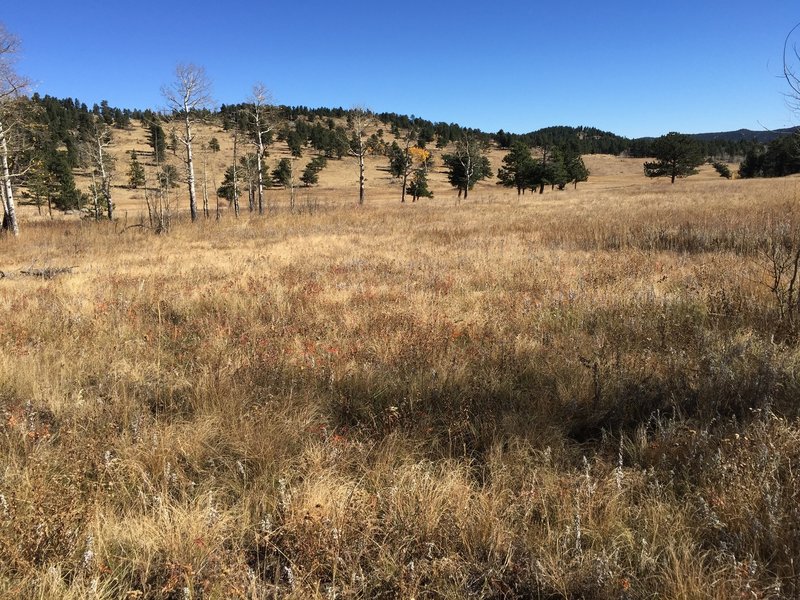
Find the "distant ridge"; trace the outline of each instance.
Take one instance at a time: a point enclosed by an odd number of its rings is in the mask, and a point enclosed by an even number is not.
[[[774,130],[761,130],[757,131],[746,129],[740,129],[735,131],[691,134],[691,137],[703,141],[730,141],[734,142],[739,141],[747,141],[761,143],[768,143],[778,138],[795,133],[800,132],[800,127],[792,127]]]

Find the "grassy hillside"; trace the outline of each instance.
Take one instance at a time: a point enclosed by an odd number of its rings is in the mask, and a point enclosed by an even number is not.
[[[487,183],[459,205],[439,180],[436,199],[403,206],[373,159],[367,205],[356,208],[354,163],[344,159],[323,172],[318,210],[288,213],[284,191],[273,191],[279,210],[270,216],[175,224],[169,235],[93,222],[25,219],[21,238],[4,240],[0,294],[5,316],[0,346],[0,595],[10,598],[672,598],[793,597],[800,593],[797,466],[800,455],[798,405],[800,362],[795,324],[775,293],[770,269],[800,245],[797,179],[726,181],[706,174],[674,184],[643,179],[637,162],[588,156],[592,179],[577,189],[522,197]],[[144,144],[136,128],[118,137],[118,152]],[[122,210],[137,211],[137,194],[118,189]],[[228,142],[214,129],[224,146],[214,166],[221,170]]]
[[[152,158],[152,150],[147,141],[147,130],[135,119],[128,129],[112,129],[113,137],[109,151],[116,160],[116,168],[112,183],[113,198],[120,217],[135,220],[148,213],[144,188],[130,189],[128,183],[130,152],[134,151],[145,168],[152,199],[157,168]],[[302,187],[299,177],[307,164],[317,153],[310,148],[306,148],[303,156],[294,162],[297,183],[296,200],[299,205],[317,205],[321,203],[327,206],[349,205],[358,200],[358,163],[355,157],[328,160],[328,166],[321,172],[319,186]],[[204,183],[207,189],[212,212],[215,208],[216,190],[223,181],[225,169],[233,163],[233,135],[213,121],[196,126],[195,151],[195,172],[198,194],[202,198]],[[591,172],[588,185],[595,189],[632,185],[657,186],[662,182],[648,182],[642,174],[643,159],[627,159],[605,155],[586,155],[584,159]],[[401,183],[388,173],[388,157],[372,154],[366,159],[367,201],[371,203],[391,203],[400,200]],[[434,168],[429,177],[430,188],[434,193],[436,202],[454,200],[457,194],[448,183],[441,159],[442,153],[451,150],[430,148],[434,158]],[[266,203],[278,211],[288,209],[290,202],[290,190],[280,187],[266,190]],[[281,158],[292,158],[287,145],[276,141],[271,147],[265,165],[269,174]],[[178,212],[188,212],[188,193],[184,183],[170,192],[170,201]],[[478,183],[477,190],[485,200],[499,199],[505,195],[493,179]],[[23,197],[20,205],[23,218],[50,219],[45,209],[37,210],[32,201]],[[76,185],[86,192],[92,183],[91,170],[79,170],[75,172]],[[507,151],[493,146],[488,153],[495,175],[502,163],[502,159]],[[167,162],[175,166],[184,177],[183,152],[177,152],[167,151]],[[238,156],[254,151],[254,147],[239,139]],[[212,152],[204,148],[213,137],[220,143],[220,152]],[[180,122],[162,124],[168,137],[173,128],[180,134]],[[718,175],[709,167],[704,167],[700,178],[715,179]],[[387,131],[383,137],[389,144],[395,138]],[[228,212],[227,202],[222,199],[221,212]],[[64,218],[54,211],[53,218]],[[246,184],[242,191],[246,196]],[[558,192],[567,195],[573,192]]]

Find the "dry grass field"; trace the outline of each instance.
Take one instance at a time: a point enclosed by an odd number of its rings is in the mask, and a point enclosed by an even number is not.
[[[724,181],[707,173],[674,184],[643,179],[640,163],[609,157],[586,157],[593,176],[576,190],[522,196],[486,182],[460,204],[437,174],[434,199],[404,204],[372,160],[365,207],[358,208],[354,162],[332,160],[318,187],[300,191],[297,212],[288,211],[285,190],[272,190],[277,208],[271,215],[175,222],[169,234],[87,221],[51,221],[24,213],[20,239],[1,239],[0,428],[0,596],[10,598],[243,598],[604,598],[786,598],[800,595],[800,421],[800,360],[794,304],[783,301],[770,269],[800,245],[800,179]],[[137,193],[120,190],[120,212],[137,219]]]

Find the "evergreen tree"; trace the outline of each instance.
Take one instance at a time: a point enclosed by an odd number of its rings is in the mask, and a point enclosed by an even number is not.
[[[517,141],[511,146],[511,150],[502,160],[503,165],[498,172],[498,185],[502,185],[506,187],[515,187],[519,195],[524,193],[533,164],[533,160],[530,148],[523,142]]]
[[[762,169],[764,177],[781,177],[800,172],[800,135],[795,134],[778,138],[768,144],[764,157]]]
[[[305,168],[301,178],[304,185],[308,186],[317,184],[319,172],[327,165],[327,159],[321,155],[312,159]]]
[[[63,211],[79,208],[81,197],[75,185],[73,174],[66,155],[62,152],[52,152],[48,159],[47,167],[53,177],[54,187],[53,200],[56,207]]]
[[[177,169],[174,165],[166,164],[162,166],[161,170],[158,174],[158,178],[159,184],[162,190],[165,190],[178,187],[179,177]]]
[[[546,169],[546,180],[551,186],[556,187],[562,191],[571,180],[565,161],[565,153],[559,148],[553,150]]]
[[[138,161],[137,153],[135,151],[131,151],[130,164],[128,174],[128,182],[130,188],[135,189],[145,184],[145,172],[143,166]]]
[[[746,154],[744,159],[740,165],[738,172],[740,178],[749,178],[758,177],[763,175],[764,152],[762,149],[751,148]]]
[[[412,202],[416,202],[418,198],[422,197],[433,198],[433,192],[429,190],[426,171],[423,167],[415,170],[407,188],[407,192],[412,195]]]
[[[279,162],[276,167],[272,172],[272,178],[276,185],[286,187],[291,184],[292,172],[292,167],[291,160],[287,158],[283,158]]]
[[[543,194],[545,186],[550,183],[550,173],[546,162],[546,158],[541,159],[534,159],[527,173],[526,182],[527,187],[533,192],[537,190],[541,194]]]
[[[404,176],[408,171],[412,163],[412,159],[407,150],[405,150],[398,145],[396,141],[393,141],[388,151],[389,165],[389,171],[393,177],[398,178]]]
[[[209,149],[213,152],[216,153],[220,151],[220,145],[218,139],[215,137],[213,137],[209,140],[208,145]]]
[[[780,177],[800,172],[800,135],[796,134],[778,138],[769,143],[766,147],[756,147],[749,149],[739,168],[739,174],[740,178],[764,177]]]
[[[665,176],[670,177],[673,184],[676,178],[689,176],[697,173],[696,168],[705,161],[697,142],[687,135],[672,132],[655,140],[652,145],[652,150],[656,161],[644,163],[644,174],[649,177],[660,177]]]
[[[148,132],[147,136],[148,142],[153,151],[154,161],[159,164],[165,160],[166,148],[166,138],[164,130],[158,122],[154,120],[148,124]]]
[[[238,185],[238,180],[234,188],[235,175],[233,166],[226,168],[224,179],[221,186],[217,189],[217,196],[226,199],[231,204],[240,194],[239,186]]]
[[[568,180],[574,184],[574,188],[577,188],[577,183],[587,181],[590,173],[583,160],[580,154],[568,152],[565,155],[565,165],[568,175]]]
[[[722,162],[718,161],[713,161],[712,165],[719,175],[727,179],[732,179],[732,174],[728,165]]]
[[[179,143],[177,134],[174,128],[170,131],[170,138],[169,149],[172,151],[173,155],[177,155],[178,145]]]

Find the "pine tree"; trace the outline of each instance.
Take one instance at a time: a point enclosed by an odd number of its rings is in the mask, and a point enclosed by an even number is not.
[[[158,174],[158,179],[160,187],[165,190],[178,187],[179,175],[177,169],[174,165],[164,164]]]
[[[513,144],[510,151],[503,159],[503,166],[498,172],[499,185],[507,187],[516,187],[518,195],[524,194],[533,163],[530,148],[522,142],[517,141]]]
[[[713,167],[721,177],[728,179],[732,179],[732,174],[728,165],[722,162],[718,161],[714,161],[712,164]]]
[[[424,168],[417,168],[414,172],[407,188],[407,192],[412,195],[412,202],[416,202],[418,198],[422,197],[433,198],[433,192],[429,190],[426,172]]]
[[[53,152],[48,159],[47,167],[52,175],[55,187],[53,197],[54,203],[57,208],[64,211],[74,209],[80,207],[80,194],[75,186],[75,182],[70,165],[66,156],[63,152]]]
[[[273,170],[272,175],[273,181],[278,185],[285,187],[289,186],[291,182],[292,172],[292,167],[291,160],[287,158],[283,158],[279,162],[275,169]]]
[[[567,171],[569,180],[574,184],[574,188],[577,188],[577,183],[587,181],[590,173],[583,160],[580,154],[567,152],[565,156],[565,164]]]
[[[319,156],[311,160],[306,167],[301,177],[301,180],[305,186],[314,185],[318,183],[318,176],[320,171],[327,165],[327,161],[325,157]]]
[[[148,134],[147,136],[148,142],[152,149],[154,161],[158,164],[164,162],[166,151],[166,138],[164,130],[159,123],[155,121],[151,121],[148,126]]]
[[[217,196],[226,199],[229,203],[233,202],[235,198],[239,196],[238,181],[234,187],[235,175],[233,166],[226,168],[224,179],[221,186],[217,189]]]
[[[131,151],[131,156],[128,174],[128,181],[130,189],[135,189],[145,184],[145,173],[144,168],[138,161],[137,153],[135,151]]]
[[[551,155],[550,160],[547,164],[546,175],[547,182],[552,186],[556,187],[560,190],[563,190],[571,179],[566,165],[564,152],[560,149],[554,149]]]
[[[697,173],[697,169],[704,161],[699,144],[689,136],[672,132],[653,141],[652,150],[657,161],[644,163],[644,174],[649,177],[660,177],[665,176],[670,177],[673,184],[676,178],[689,176]]]

